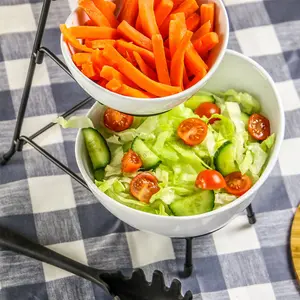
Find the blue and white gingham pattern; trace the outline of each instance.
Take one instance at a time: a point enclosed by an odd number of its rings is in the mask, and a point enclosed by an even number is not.
[[[257,224],[250,226],[245,216],[241,215],[223,229],[213,234],[193,241],[195,270],[191,278],[183,280],[183,290],[191,289],[197,300],[291,300],[300,299],[289,253],[289,233],[294,212],[300,201],[300,98],[300,0],[225,0],[231,23],[229,48],[242,52],[258,61],[273,77],[283,100],[286,117],[286,133],[279,160],[273,173],[259,192],[253,204],[257,217]],[[154,269],[162,269],[168,281],[177,276],[183,265],[184,253],[184,242],[137,231],[116,219],[88,192],[27,145],[22,153],[17,153],[8,165],[0,168],[0,224],[5,225],[59,252],[92,266],[109,269],[120,268],[124,270],[142,266],[149,278]],[[2,153],[9,148],[38,19],[42,4],[40,0],[0,0],[0,149]],[[0,254],[0,300],[96,300],[110,299],[99,288],[89,282],[46,264],[3,250]],[[24,132],[30,134],[82,99],[86,94],[48,58],[45,63],[38,66],[24,123]],[[62,130],[57,126],[38,138],[37,142],[56,157],[78,172],[74,156],[75,130]],[[70,10],[77,3],[59,0],[53,1],[43,43],[60,56],[58,24],[65,20]],[[85,109],[77,113],[84,114]]]

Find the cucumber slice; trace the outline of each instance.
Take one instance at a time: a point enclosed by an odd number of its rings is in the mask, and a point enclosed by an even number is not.
[[[245,113],[241,112],[241,119],[245,125],[246,130],[248,127],[249,115],[248,115]]]
[[[157,155],[150,150],[147,146],[140,138],[137,137],[133,140],[132,145],[132,150],[137,153],[140,157],[143,163],[143,168],[144,170],[148,170],[156,168],[161,162],[161,161]]]
[[[233,172],[239,171],[235,163],[235,150],[233,144],[229,141],[227,141],[217,150],[214,156],[214,163],[216,168],[221,174],[225,176]]]
[[[111,154],[108,146],[106,141],[100,133],[96,130],[92,128],[84,128],[86,129],[82,129],[83,135],[85,142],[86,147],[88,151],[89,156],[92,162],[93,167],[94,171],[105,167],[110,163],[111,159]]]
[[[102,181],[104,179],[105,171],[104,169],[99,169],[94,172],[94,176],[97,181]]]
[[[170,207],[173,212],[175,216],[188,216],[202,214],[213,210],[214,204],[214,192],[209,190],[204,190],[202,191],[197,193],[191,196],[188,196],[183,198],[179,200],[177,200],[170,204]]]
[[[157,200],[153,202],[150,206],[154,209],[159,209],[159,206],[162,204],[165,208],[165,212],[169,215],[173,215],[173,214],[168,205],[161,200]]]
[[[201,104],[207,102],[214,103],[215,101],[213,97],[209,95],[201,94],[196,94],[190,98],[186,101],[184,105],[189,108],[193,110],[195,110]]]

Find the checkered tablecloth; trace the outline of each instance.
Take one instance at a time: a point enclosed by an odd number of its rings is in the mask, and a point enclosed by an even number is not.
[[[255,226],[248,225],[245,215],[239,216],[225,228],[213,234],[193,241],[195,270],[191,278],[182,281],[184,291],[190,289],[198,300],[291,300],[300,299],[298,288],[292,268],[289,249],[289,235],[292,218],[300,198],[300,0],[225,0],[231,21],[230,48],[244,53],[259,62],[272,76],[282,97],[286,116],[286,133],[279,160],[272,174],[258,194],[253,204],[257,217]],[[184,263],[184,240],[176,240],[137,231],[116,219],[86,190],[27,145],[22,153],[17,153],[8,165],[0,168],[0,224],[5,225],[48,247],[89,265],[109,269],[120,268],[126,270],[136,267],[142,267],[149,277],[155,269],[163,270],[168,282],[177,275]],[[40,0],[0,0],[0,153],[9,148],[18,110],[33,41],[42,4]],[[0,300],[109,300],[99,288],[89,282],[46,264],[3,250],[0,254]],[[44,64],[38,66],[24,123],[23,133],[32,133],[86,96],[80,88],[50,60],[46,59]],[[74,156],[74,143],[76,130],[62,130],[57,126],[35,140],[56,157],[78,172]],[[65,20],[75,1],[58,0],[53,2],[43,44],[60,56],[58,25]],[[81,110],[77,114],[83,114],[87,110]]]

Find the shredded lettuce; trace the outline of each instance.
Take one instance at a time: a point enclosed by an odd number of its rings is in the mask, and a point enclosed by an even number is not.
[[[180,105],[168,112],[157,116],[145,117],[135,117],[131,128],[120,132],[113,132],[104,126],[102,119],[104,108],[100,109],[99,131],[107,141],[112,158],[110,164],[104,169],[99,170],[99,175],[95,181],[96,186],[110,197],[123,204],[135,209],[154,214],[166,216],[173,214],[169,207],[174,201],[190,197],[194,199],[199,190],[195,185],[195,181],[199,172],[208,169],[214,169],[214,155],[221,145],[228,141],[234,145],[233,149],[234,163],[238,166],[241,173],[250,176],[253,183],[257,181],[267,163],[268,156],[275,142],[275,133],[261,143],[251,138],[245,125],[250,114],[260,112],[260,104],[252,95],[231,89],[222,93],[198,92],[184,104]],[[132,142],[137,137],[141,138],[150,150],[157,154],[162,163],[154,169],[148,171],[156,176],[160,190],[151,197],[149,204],[138,201],[130,194],[130,184],[132,179],[143,170],[133,173],[124,174],[121,170],[122,159],[125,153],[131,148]],[[202,102],[213,102],[219,106],[222,114],[214,114],[211,118],[219,119],[210,125],[208,117],[200,117],[208,126],[207,136],[201,144],[191,147],[186,145],[178,138],[177,129],[182,121],[189,118],[200,118],[193,111]],[[92,121],[87,117],[72,117],[67,120],[59,116],[55,122],[59,124],[64,128],[94,128]],[[215,195],[214,210],[235,200],[237,197],[226,193],[222,190],[214,191]]]
[[[232,89],[220,94],[224,97],[225,101],[236,102],[240,104],[242,112],[243,112],[250,115],[254,113],[259,113],[261,109],[261,107],[259,101],[255,99],[252,95],[248,94],[249,93],[238,92]]]
[[[253,158],[252,154],[250,150],[247,150],[243,160],[242,161],[239,165],[239,168],[242,174],[243,174],[247,173],[253,163]]]
[[[257,175],[259,176],[264,165],[267,160],[268,156],[268,154],[264,151],[261,148],[259,143],[251,143],[248,147],[248,148],[252,153],[253,158],[253,162],[249,169],[252,174]]]
[[[211,118],[211,119],[214,118],[220,119],[213,124],[213,128],[222,135],[223,138],[227,140],[232,140],[235,134],[235,127],[232,121],[228,118],[222,115],[218,114],[213,114]]]
[[[58,124],[64,128],[79,128],[77,129],[86,128],[95,128],[91,119],[85,116],[73,116],[67,120],[61,116],[52,122]]]

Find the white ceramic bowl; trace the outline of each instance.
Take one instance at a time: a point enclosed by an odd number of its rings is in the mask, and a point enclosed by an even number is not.
[[[171,109],[185,101],[201,88],[213,74],[215,72],[223,58],[227,47],[229,34],[229,23],[227,14],[223,2],[220,0],[198,0],[199,3],[203,3],[212,2],[216,3],[216,21],[215,28],[220,38],[220,42],[217,47],[213,50],[215,63],[206,76],[194,86],[180,93],[166,97],[150,99],[136,98],[123,96],[112,92],[98,85],[81,73],[72,60],[70,51],[62,37],[61,38],[61,49],[65,62],[73,76],[82,88],[96,100],[105,105],[126,113],[138,115],[146,115],[157,114]],[[72,12],[65,22],[68,27],[82,25],[87,20],[87,16],[79,9]]]
[[[232,88],[246,91],[256,96],[261,102],[263,108],[263,112],[270,120],[272,131],[276,133],[276,142],[272,152],[267,166],[264,172],[256,184],[245,194],[235,201],[217,210],[200,215],[185,217],[167,217],[145,213],[137,210],[132,209],[119,203],[100,191],[93,183],[93,176],[90,171],[88,165],[88,157],[81,132],[78,132],[75,149],[77,162],[81,173],[84,179],[95,196],[109,211],[123,221],[138,229],[155,233],[171,237],[186,237],[202,235],[213,231],[223,226],[240,213],[251,203],[257,191],[267,179],[277,160],[281,143],[283,139],[285,122],[281,100],[276,90],[275,85],[269,74],[259,65],[254,61],[236,52],[227,50],[226,54],[219,68],[207,83],[204,89],[211,91],[222,91]],[[87,115],[94,121],[96,127],[99,123],[99,114],[101,107],[99,104],[95,104]]]

